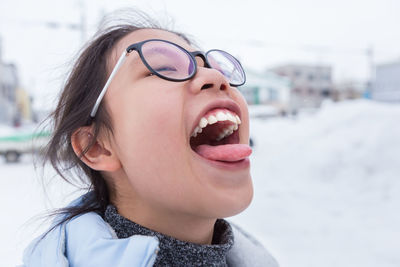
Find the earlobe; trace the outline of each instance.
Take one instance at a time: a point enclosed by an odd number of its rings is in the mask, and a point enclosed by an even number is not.
[[[108,141],[99,139],[93,140],[94,136],[92,133],[92,127],[82,127],[73,132],[71,139],[71,144],[74,151],[77,156],[88,166],[93,169],[100,171],[108,171],[110,172],[118,170],[121,166],[121,164],[118,158],[112,149],[110,144]],[[89,148],[88,146],[92,143],[92,144]]]

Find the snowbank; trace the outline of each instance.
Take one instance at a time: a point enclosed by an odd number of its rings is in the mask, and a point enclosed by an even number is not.
[[[255,187],[255,198],[249,209],[233,219],[240,224],[256,231],[267,247],[274,251],[282,266],[372,266],[400,266],[400,215],[399,211],[400,205],[400,106],[390,105],[365,101],[355,101],[326,105],[316,114],[298,118],[297,120],[279,119],[252,122],[252,135],[256,144],[252,162],[252,170]]]

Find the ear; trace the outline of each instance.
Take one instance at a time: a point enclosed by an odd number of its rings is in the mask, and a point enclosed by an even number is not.
[[[112,172],[117,170],[121,168],[121,163],[115,152],[112,147],[108,138],[104,138],[98,137],[92,146],[88,149],[86,153],[82,154],[85,150],[88,144],[92,141],[94,137],[92,127],[88,126],[85,127],[81,127],[75,131],[73,133],[71,137],[71,144],[73,149],[75,153],[86,165],[95,170]]]

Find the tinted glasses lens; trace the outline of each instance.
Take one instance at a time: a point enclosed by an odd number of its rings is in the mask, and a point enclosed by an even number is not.
[[[145,62],[159,75],[165,78],[175,80],[185,80],[190,78],[194,73],[195,69],[195,65],[192,58],[190,56],[186,51],[175,45],[167,42],[161,41],[151,41],[144,43],[141,49]]]
[[[245,76],[244,71],[241,65],[238,60],[228,53],[224,51],[218,50],[210,50],[207,54],[207,58],[211,67],[218,70],[229,80],[230,84],[238,86],[244,84],[245,80]]]

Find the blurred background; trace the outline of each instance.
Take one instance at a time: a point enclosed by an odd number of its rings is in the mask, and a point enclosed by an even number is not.
[[[241,60],[247,74],[247,83],[239,88],[249,103],[251,122],[251,139],[254,151],[252,158],[252,175],[255,187],[255,196],[252,204],[245,212],[230,219],[256,236],[271,252],[283,266],[311,267],[316,266],[378,266],[383,267],[400,266],[400,30],[400,1],[394,0],[318,0],[280,0],[235,0],[205,1],[151,0],[120,1],[90,0],[54,1],[0,0],[0,199],[3,204],[3,214],[0,223],[0,248],[4,253],[0,260],[2,266],[13,266],[21,262],[23,248],[49,224],[33,216],[66,204],[82,192],[56,178],[52,169],[35,169],[33,159],[50,135],[50,130],[37,130],[37,126],[55,106],[57,96],[70,67],[79,50],[92,36],[105,14],[117,9],[135,7],[148,13],[164,24],[191,35],[204,50],[219,48],[229,51]]]

